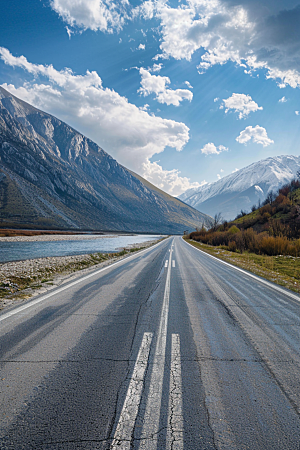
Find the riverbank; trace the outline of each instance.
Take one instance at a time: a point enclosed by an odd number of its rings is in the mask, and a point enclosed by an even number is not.
[[[142,244],[135,244],[131,245],[117,253],[97,253],[71,256],[39,258],[22,261],[15,261],[0,264],[0,310],[26,300],[33,296],[39,295],[57,287],[64,283],[93,270],[104,267],[128,256],[134,252],[139,251],[152,246],[163,239],[158,239],[145,242]]]

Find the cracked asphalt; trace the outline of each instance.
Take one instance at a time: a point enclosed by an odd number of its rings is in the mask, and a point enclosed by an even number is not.
[[[269,283],[264,283],[195,249],[178,237],[172,237],[159,244],[87,277],[79,275],[77,281],[47,296],[29,301],[20,307],[4,311],[0,316],[0,450],[88,450],[93,449],[120,450],[217,450],[300,450],[300,297]]]

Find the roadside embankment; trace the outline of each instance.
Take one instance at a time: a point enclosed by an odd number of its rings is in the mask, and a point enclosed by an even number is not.
[[[0,264],[0,311],[4,308],[25,300],[29,298],[46,292],[78,276],[95,269],[104,267],[126,257],[134,252],[147,248],[163,239],[158,239],[145,242],[141,244],[134,244],[123,250],[117,253],[98,253],[70,256],[41,258],[10,262]]]
[[[298,293],[300,293],[300,258],[298,257],[280,255],[276,256],[257,255],[257,254],[245,252],[243,253],[231,252],[227,250],[198,242],[188,239],[185,240],[195,247],[218,258],[255,274],[259,276]]]

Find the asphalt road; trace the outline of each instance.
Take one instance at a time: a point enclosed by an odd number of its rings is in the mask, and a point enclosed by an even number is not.
[[[0,448],[18,450],[132,449],[147,450],[239,450],[250,449],[295,450],[300,448],[300,297],[290,292],[221,262],[203,253],[177,237],[168,239],[153,247],[100,271],[96,271],[54,291],[0,315]]]

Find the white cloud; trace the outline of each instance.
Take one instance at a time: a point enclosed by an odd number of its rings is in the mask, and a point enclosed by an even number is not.
[[[231,172],[234,173],[238,171],[240,169],[236,168]]]
[[[288,0],[284,2],[265,0],[258,2],[247,0],[192,0],[180,1],[176,8],[171,8],[166,0],[146,0],[133,9],[128,0],[50,0],[50,6],[69,26],[83,30],[90,29],[111,32],[120,30],[127,21],[137,18],[149,20],[155,17],[160,21],[161,42],[160,46],[161,54],[155,57],[182,59],[190,60],[195,52],[202,48],[198,69],[201,74],[215,64],[221,65],[230,61],[238,65],[251,75],[258,69],[264,69],[267,78],[276,79],[280,88],[289,85],[293,87],[300,86],[300,35],[299,31],[300,9],[297,0]]]
[[[137,49],[140,50],[145,50],[145,44],[140,43]]]
[[[280,100],[279,98],[279,103],[283,103],[287,102],[287,100],[285,96],[283,96]]]
[[[187,0],[186,4],[181,3],[177,8],[172,8],[164,1],[157,1],[155,14],[161,20],[161,27],[162,41],[160,47],[162,53],[157,57],[191,60],[192,55],[199,49],[204,50],[198,67],[199,73],[203,73],[212,66],[218,64],[222,65],[230,61],[244,68],[246,73],[251,74],[258,69],[265,70],[267,78],[278,80],[281,88],[287,85],[294,87],[300,86],[300,36],[299,31],[300,7],[295,7],[298,2],[293,2],[292,9],[288,9],[288,5],[281,3],[281,10],[275,7],[281,2],[268,2],[267,6],[257,2],[241,0]]]
[[[149,20],[153,18],[155,10],[155,2],[151,0],[146,0],[140,5],[132,10],[131,13],[132,18],[138,17],[139,16],[145,19],[145,20]]]
[[[149,108],[149,104],[145,104],[145,105],[139,108],[139,109],[143,111],[147,111]]]
[[[204,146],[201,150],[202,153],[206,155],[213,154],[219,154],[224,151],[228,151],[228,148],[224,147],[226,146],[221,145],[217,147],[212,143],[209,143],[205,145]]]
[[[166,103],[167,105],[171,105],[179,106],[180,102],[185,99],[191,101],[193,97],[193,93],[186,89],[179,89],[173,90],[166,87],[170,84],[170,78],[157,75],[153,75],[147,70],[141,67],[139,70],[141,77],[141,87],[138,92],[145,96],[147,96],[153,93],[156,95],[155,99],[160,103]]]
[[[295,114],[298,115],[300,114],[299,111],[295,111]]]
[[[221,169],[220,172],[223,173],[224,171],[225,170]]]
[[[14,95],[55,116],[66,122],[93,140],[125,166],[143,175],[144,171],[144,165],[153,155],[161,153],[168,146],[181,151],[189,139],[189,129],[185,124],[172,120],[160,118],[140,109],[111,89],[103,87],[101,79],[97,73],[87,71],[85,75],[76,75],[69,69],[58,71],[52,66],[46,66],[29,63],[24,56],[15,57],[6,49],[0,47],[0,55],[6,64],[24,69],[33,76],[33,80],[25,83],[20,87],[5,84],[1,85]],[[169,188],[165,183],[166,191]],[[169,189],[173,189],[172,183]]]
[[[67,32],[69,39],[71,39],[71,37],[74,32],[67,26],[65,28]]]
[[[221,110],[225,106],[225,113],[228,113],[231,109],[235,112],[239,112],[239,119],[245,118],[251,113],[259,110],[263,110],[263,107],[259,107],[257,103],[253,101],[250,95],[241,94],[233,93],[232,96],[227,99],[223,99],[223,103],[220,107]]]
[[[193,89],[193,87],[190,83],[189,81],[185,81],[185,85],[186,84],[188,88]]]
[[[242,131],[238,137],[237,136],[236,141],[242,144],[246,144],[247,142],[251,140],[255,143],[263,145],[263,147],[269,146],[271,144],[275,142],[268,137],[266,129],[257,125],[257,126],[254,127],[250,126],[246,127],[246,129]]]
[[[111,0],[50,0],[50,7],[70,26],[85,30],[90,29],[94,31],[98,30],[111,32],[115,29],[117,30],[121,29],[127,16],[128,3],[125,1],[115,2]]]
[[[169,193],[174,196],[178,196],[187,190],[193,188],[197,188],[206,183],[190,182],[189,178],[180,176],[180,171],[176,169],[170,170],[163,170],[161,166],[157,162],[153,162],[153,163],[148,160],[143,166],[143,175],[147,180],[161,189]]]
[[[219,180],[222,178],[220,174],[217,174],[218,181]]]
[[[161,63],[157,64],[155,63],[152,68],[151,71],[152,72],[157,73],[155,72],[160,72],[160,71],[163,66],[163,64]]]
[[[219,100],[218,96],[217,98],[214,98],[214,102],[218,102]]]

